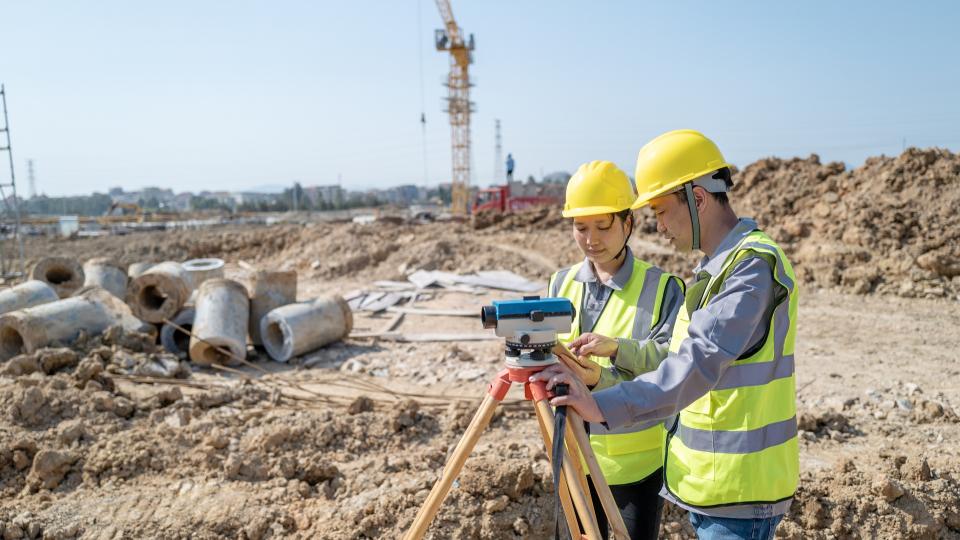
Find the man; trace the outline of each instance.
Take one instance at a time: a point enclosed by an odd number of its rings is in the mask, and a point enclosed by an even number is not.
[[[552,405],[571,405],[588,421],[604,423],[612,430],[622,425],[675,417],[666,437],[663,497],[690,511],[690,519],[700,539],[772,538],[797,489],[799,464],[795,402],[794,349],[798,295],[793,269],[780,247],[749,219],[738,219],[729,204],[730,167],[714,143],[694,130],[677,130],[660,135],[640,150],[636,171],[638,198],[632,208],[650,205],[657,217],[658,227],[678,251],[700,250],[705,254],[688,289],[674,328],[669,355],[656,370],[593,394],[564,366],[553,366],[530,379],[547,381],[548,389],[561,381],[570,385],[570,395],[552,399]]]

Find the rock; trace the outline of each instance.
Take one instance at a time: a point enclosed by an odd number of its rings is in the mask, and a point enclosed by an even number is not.
[[[892,502],[904,495],[905,491],[899,481],[882,475],[879,475],[874,481],[872,485],[872,490],[876,493],[884,497],[885,501]]]
[[[180,428],[186,426],[190,423],[191,417],[188,410],[184,409],[177,409],[164,418],[164,423],[175,428]]]
[[[0,366],[0,375],[4,375],[12,377],[16,377],[29,374],[40,370],[40,366],[35,355],[31,354],[22,354],[12,358],[1,365]]]
[[[351,402],[348,408],[348,413],[352,415],[374,410],[374,404],[372,400],[365,396],[359,396]]]
[[[61,444],[65,446],[69,446],[83,437],[85,431],[83,421],[81,418],[76,418],[61,423],[58,429],[58,439]]]
[[[34,458],[32,467],[28,477],[28,483],[47,489],[52,489],[58,486],[72,465],[78,460],[78,456],[71,452],[48,449],[43,449],[38,452]]]
[[[32,426],[41,423],[45,417],[43,413],[48,404],[46,396],[40,388],[34,386],[15,393],[13,403],[11,410],[13,420],[27,426]]]
[[[490,500],[487,500],[484,504],[484,512],[490,514],[499,512],[503,510],[508,506],[509,502],[509,497],[505,495],[502,495],[498,497]]]
[[[31,460],[23,450],[15,450],[13,453],[13,461],[14,467],[18,470],[23,470],[31,465]]]
[[[919,481],[925,482],[933,479],[933,475],[926,458],[922,456],[910,456],[901,468],[901,479]]]
[[[43,349],[37,353],[38,361],[40,367],[45,373],[50,374],[66,367],[72,367],[78,364],[78,354],[73,350],[66,348],[56,348],[54,349]]]
[[[918,385],[914,383],[904,383],[904,389],[909,397],[915,393],[922,393],[922,391]]]
[[[88,381],[95,378],[103,372],[103,363],[98,359],[99,357],[88,356],[88,357],[81,360],[77,368],[73,374],[79,385],[83,385]]]
[[[898,398],[896,402],[897,407],[905,411],[909,411],[913,409],[913,405],[908,399],[902,398]]]

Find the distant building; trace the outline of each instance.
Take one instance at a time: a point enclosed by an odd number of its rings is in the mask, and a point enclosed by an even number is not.
[[[341,206],[347,201],[347,195],[344,189],[338,185],[328,185],[324,186],[311,186],[303,188],[304,195],[309,198],[314,207],[318,206],[321,201],[327,205],[332,207],[337,206]]]

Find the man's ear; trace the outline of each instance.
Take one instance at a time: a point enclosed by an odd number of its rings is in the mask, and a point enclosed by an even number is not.
[[[707,197],[709,196],[707,191],[702,187],[698,186],[694,186],[692,191],[694,196],[695,202],[697,209],[701,212],[705,209],[706,201]]]

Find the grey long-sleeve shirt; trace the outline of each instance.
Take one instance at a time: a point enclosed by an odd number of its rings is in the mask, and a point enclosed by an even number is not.
[[[630,380],[638,375],[655,369],[666,356],[676,317],[684,298],[682,286],[671,278],[666,287],[657,322],[643,338],[617,337],[618,351],[615,357],[611,359],[612,367],[601,370],[601,377],[594,389],[606,388],[625,380]],[[580,335],[592,331],[613,292],[624,289],[632,277],[634,256],[628,247],[625,262],[615,274],[605,282],[601,282],[589,261],[585,259],[579,270],[573,279],[584,284],[583,300],[578,308],[580,315]],[[557,296],[568,269],[560,272],[552,284],[550,291],[551,296]]]
[[[748,258],[734,267],[718,293],[703,307],[692,314],[687,336],[682,340],[677,353],[670,353],[657,369],[593,394],[607,423],[611,428],[623,425],[671,418],[684,408],[711,390],[734,360],[763,340],[781,287],[774,281],[771,267],[761,258]],[[683,507],[698,513],[718,517],[751,518],[784,514],[789,508],[790,500],[770,505],[738,505],[705,509],[687,506],[663,489],[661,495]],[[712,257],[704,257],[694,272],[706,271],[712,276],[719,273],[726,258],[744,236],[758,227],[753,220],[741,219],[737,226],[725,237]]]

